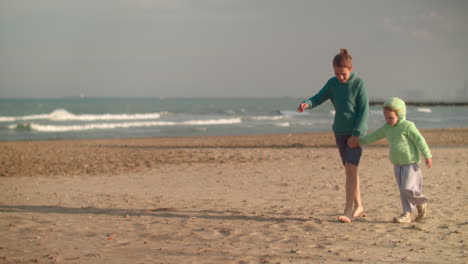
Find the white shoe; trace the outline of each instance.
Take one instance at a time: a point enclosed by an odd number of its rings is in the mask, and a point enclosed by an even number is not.
[[[403,214],[398,217],[394,217],[393,221],[396,223],[409,223],[413,222],[411,220],[411,214],[409,213],[405,213]]]

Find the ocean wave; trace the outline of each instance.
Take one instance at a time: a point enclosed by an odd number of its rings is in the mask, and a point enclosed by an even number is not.
[[[247,117],[243,117],[243,119],[247,120],[264,121],[277,120],[281,120],[287,117],[283,116],[249,116]]]
[[[6,128],[13,130],[22,131],[30,131],[32,130],[31,125],[31,123],[17,123],[19,124],[14,124],[6,126]]]
[[[18,120],[14,117],[1,117],[0,115],[0,122],[15,122],[13,121]]]
[[[24,123],[9,125],[8,128],[15,130],[29,130],[41,132],[63,132],[78,131],[101,130],[106,130],[122,128],[143,127],[173,126],[191,126],[214,125],[224,125],[237,124],[242,122],[240,118],[233,118],[229,119],[205,120],[192,120],[176,122],[166,121],[133,122],[115,123],[92,123],[80,125],[48,125],[33,123]]]
[[[274,123],[273,125],[277,126],[278,127],[289,127],[292,125],[288,122],[283,122],[279,123]]]
[[[63,121],[78,121],[117,120],[137,120],[154,119],[158,119],[161,117],[161,113],[150,113],[128,114],[90,114],[76,115],[67,111],[66,109],[57,109],[48,114],[29,115],[16,117],[6,116],[0,117],[0,122],[8,122],[32,120],[40,120]]]
[[[383,111],[381,110],[372,110],[372,108],[369,112],[370,115],[381,116],[383,116]]]
[[[304,112],[300,113],[296,111],[292,110],[281,110],[277,112],[280,112],[278,113],[284,116],[292,116],[292,117],[308,115],[311,113],[309,112]]]
[[[432,113],[432,109],[430,108],[417,108],[418,113],[419,112],[428,113]]]

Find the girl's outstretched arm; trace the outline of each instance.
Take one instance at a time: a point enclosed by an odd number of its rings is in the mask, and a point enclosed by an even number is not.
[[[302,113],[303,111],[304,113],[304,109],[306,109],[310,106],[306,103],[301,103],[298,108],[297,111]]]

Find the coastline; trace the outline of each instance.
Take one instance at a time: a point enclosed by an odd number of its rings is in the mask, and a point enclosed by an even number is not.
[[[91,98],[73,101],[66,99],[47,100],[43,99],[29,99],[32,101],[3,101],[4,108],[0,117],[0,139],[6,141],[83,139],[149,137],[240,135],[329,132],[333,121],[333,106],[331,102],[326,103],[319,109],[301,114],[296,111],[295,107],[301,100],[292,98],[251,98],[241,99],[169,98],[165,99],[147,98]],[[448,101],[446,106],[424,106],[425,102],[420,102],[421,106],[409,106],[410,120],[415,122],[419,128],[446,128],[463,126],[468,120],[466,116],[467,106],[448,106],[453,104]],[[370,109],[368,124],[371,129],[382,124],[381,106],[373,105]],[[25,103],[29,107],[22,107]]]

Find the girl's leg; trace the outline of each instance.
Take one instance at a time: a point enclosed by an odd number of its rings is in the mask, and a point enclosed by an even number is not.
[[[344,215],[349,218],[352,218],[352,215],[354,202],[356,190],[356,177],[354,177],[354,173],[355,169],[352,164],[346,163],[345,166],[345,174],[346,178],[345,189],[346,193],[345,194],[346,202],[345,204]]]
[[[363,211],[363,209],[360,192],[358,170],[358,166],[348,163],[345,164],[346,184],[346,203],[344,212],[344,216],[340,216],[339,220],[343,222],[350,222],[352,218],[359,216]]]
[[[363,210],[360,191],[358,171],[358,166],[348,163],[345,164],[346,182],[346,209],[352,210],[352,217],[358,216]],[[345,211],[346,216],[347,215]]]
[[[364,210],[362,204],[360,188],[360,179],[358,173],[358,168],[356,165],[356,170],[355,174],[356,178],[356,187],[354,199],[354,206],[353,217],[356,217],[362,214]]]
[[[358,166],[359,162],[362,152],[362,148],[356,148],[352,149],[348,147],[347,142],[351,135],[335,135],[336,142],[343,164],[345,168],[346,182],[345,186],[346,192],[346,203],[344,213],[344,215],[339,217],[340,222],[351,222],[351,219],[361,214],[363,211],[360,192],[358,172]]]

